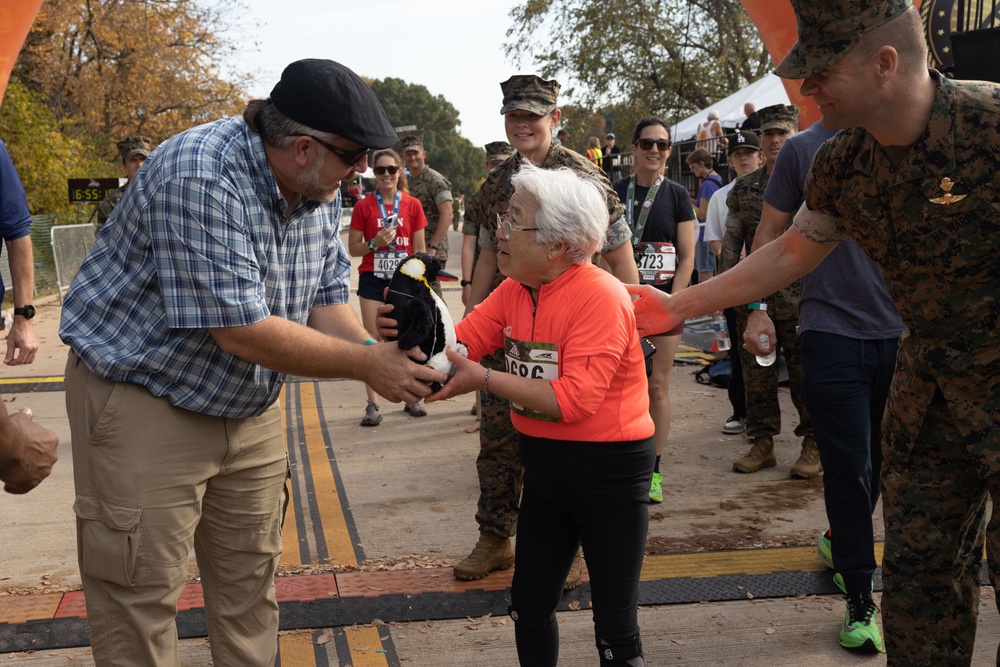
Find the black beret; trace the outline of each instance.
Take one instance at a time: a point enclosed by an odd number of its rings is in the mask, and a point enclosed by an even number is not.
[[[371,88],[352,70],[332,60],[320,59],[304,59],[292,63],[284,69],[280,80],[271,91],[270,98],[279,111],[289,118],[315,130],[332,133],[368,148],[389,148],[397,142],[397,136],[384,111]]]

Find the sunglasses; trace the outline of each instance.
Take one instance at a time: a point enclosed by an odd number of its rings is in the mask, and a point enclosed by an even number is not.
[[[640,149],[645,150],[651,150],[655,144],[658,150],[662,152],[667,150],[671,145],[671,141],[664,139],[654,140],[646,138],[642,138],[636,142]]]
[[[378,166],[373,168],[374,173],[379,176],[387,174],[390,175],[395,175],[399,171],[399,167],[395,165],[390,165],[388,166]]]
[[[295,133],[289,136],[303,136],[311,138],[339,158],[348,165],[352,167],[356,166],[367,154],[369,148],[361,148],[353,152],[333,145],[310,134],[304,133]]]

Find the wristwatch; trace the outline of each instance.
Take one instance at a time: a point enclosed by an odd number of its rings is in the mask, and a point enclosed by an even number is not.
[[[368,243],[368,248],[373,252],[375,252],[377,247],[376,242],[374,238],[372,238]]]
[[[16,316],[20,315],[21,316],[28,320],[32,319],[35,315],[36,311],[33,305],[28,304],[23,307],[19,308],[14,308],[13,314]]]
[[[463,287],[472,285],[472,281],[463,279],[460,281],[460,285]]]

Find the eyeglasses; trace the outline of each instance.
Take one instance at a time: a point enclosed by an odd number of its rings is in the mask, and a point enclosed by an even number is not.
[[[387,166],[378,166],[373,168],[374,173],[379,176],[387,174],[390,175],[395,175],[399,171],[399,167],[395,165],[389,165]]]
[[[511,222],[507,213],[501,214],[497,213],[498,229],[498,233],[504,240],[509,241],[513,231],[536,231],[540,229],[537,227],[524,227],[514,226]]]
[[[641,138],[635,143],[643,150],[651,150],[655,144],[659,151],[664,152],[671,146],[671,141],[664,139],[654,140],[646,138]]]
[[[342,148],[333,145],[310,134],[304,133],[295,133],[289,136],[303,136],[311,138],[329,151],[334,154],[352,168],[366,156],[369,149],[364,147],[352,152]]]

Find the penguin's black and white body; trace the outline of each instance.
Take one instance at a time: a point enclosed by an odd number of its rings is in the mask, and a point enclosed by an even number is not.
[[[397,345],[404,350],[419,347],[428,357],[425,365],[444,372],[451,378],[455,372],[454,364],[448,360],[445,351],[448,347],[464,356],[468,355],[466,347],[457,341],[453,321],[446,305],[430,286],[434,280],[456,280],[455,276],[442,272],[440,263],[432,256],[424,253],[417,253],[405,259],[396,269],[390,281],[386,303],[394,305],[392,316],[396,319],[398,332]],[[440,389],[439,383],[431,383],[435,392]]]

